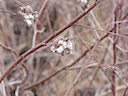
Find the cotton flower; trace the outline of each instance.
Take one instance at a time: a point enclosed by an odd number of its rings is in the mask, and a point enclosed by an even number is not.
[[[88,0],[78,0],[78,2],[80,2],[84,4],[87,4],[88,2]]]
[[[27,14],[29,15],[25,15],[24,18],[24,19],[28,20],[26,19],[31,19],[29,20],[34,19],[34,16],[31,14]]]
[[[20,7],[20,9],[18,13],[23,16],[24,20],[27,24],[29,26],[33,25],[32,24],[36,19],[37,17],[38,19],[38,12],[37,11],[33,11],[33,8],[31,6],[27,5],[27,6]]]
[[[32,25],[32,21],[28,19],[29,20],[25,20],[28,26],[31,26]]]
[[[78,0],[78,2],[80,2],[84,4],[87,4],[88,2],[88,0]]]
[[[62,55],[68,54],[72,54],[73,46],[72,42],[70,42],[72,41],[66,38],[60,38],[62,39],[55,40],[55,44],[51,46],[51,51],[54,52],[55,52]]]
[[[79,4],[84,11],[87,7],[88,3],[88,1],[90,0],[78,0]]]

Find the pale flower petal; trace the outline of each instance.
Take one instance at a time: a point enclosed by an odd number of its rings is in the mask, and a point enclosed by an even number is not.
[[[60,54],[63,53],[65,49],[63,48],[65,47],[61,46],[54,51]]]
[[[20,7],[19,14],[23,16],[24,18],[25,23],[26,22],[29,27],[33,24],[31,23],[35,23],[34,22],[38,17],[38,12],[37,11],[33,11],[33,8],[31,6],[27,5],[28,6],[24,6]]]
[[[62,55],[68,54],[72,54],[73,46],[72,42],[70,42],[72,41],[66,38],[60,38],[62,39],[55,40],[55,44],[50,47],[52,48],[50,48],[52,52],[55,52]]]
[[[28,19],[29,20],[25,20],[28,26],[31,26],[32,25],[32,21]]]
[[[80,2],[86,4],[88,3],[88,0],[77,0]]]

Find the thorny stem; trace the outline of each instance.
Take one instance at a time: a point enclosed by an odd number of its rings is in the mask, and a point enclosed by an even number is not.
[[[39,49],[44,46],[47,46],[45,45],[49,42],[64,31],[70,27],[83,17],[95,7],[99,4],[102,0],[95,2],[87,11],[85,10],[80,14],[76,17],[69,23],[63,27],[61,28],[52,35],[50,36],[41,43],[36,46],[33,48],[32,48],[25,53],[20,56],[16,61],[15,63],[14,61],[14,65],[13,63],[2,76],[0,79],[0,82],[14,69],[19,63],[29,55],[38,49]]]

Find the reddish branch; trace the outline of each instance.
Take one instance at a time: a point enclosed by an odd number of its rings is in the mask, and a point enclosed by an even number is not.
[[[13,53],[17,59],[19,56],[16,51],[11,48],[4,45],[0,43],[0,46],[4,48],[4,49],[9,51]],[[25,77],[20,84],[23,84],[26,80],[28,76],[28,70],[25,64],[23,63],[22,62],[22,67],[25,69],[26,75]]]
[[[87,50],[79,57],[72,63],[66,66],[65,66],[51,75],[49,76],[45,79],[39,81],[31,85],[24,88],[23,90],[27,90],[32,88],[38,85],[47,81],[56,75],[65,70],[68,69],[68,68],[73,66],[74,65],[84,57],[89,51],[90,50],[94,47],[92,46]]]
[[[113,64],[115,65],[116,64],[117,56],[117,50],[116,46],[118,42],[118,36],[116,35],[114,37],[113,50]],[[119,17],[119,11],[121,10],[122,6],[122,2],[121,2],[118,4],[117,5],[114,12],[114,22],[118,22],[117,21],[118,21]],[[111,85],[112,87],[112,92],[113,96],[117,95],[116,94],[116,78],[114,70],[112,74],[112,78],[113,84]],[[113,30],[115,34],[120,34],[119,33],[119,28],[118,23],[117,24],[115,23],[114,26],[114,30]]]
[[[14,52],[16,51],[11,48],[4,45],[0,43],[0,46],[7,50],[12,52],[15,56],[18,56],[16,52]]]
[[[22,90],[27,90],[32,88],[40,84],[41,83],[43,83],[47,81],[52,78],[52,77],[56,75],[67,68],[68,68],[74,65],[75,64],[70,64],[72,65],[66,66],[64,67],[51,75],[45,79],[39,81],[29,86],[28,86]],[[106,37],[111,33],[107,33],[107,34],[103,36],[100,40],[101,41],[105,39],[105,37]],[[128,16],[128,12],[122,19],[123,20]],[[90,47],[87,51],[91,50],[94,46],[94,45]],[[106,72],[105,74],[111,82],[112,83],[113,83],[110,78],[106,75]],[[112,32],[114,28],[113,28],[108,32]],[[124,63],[128,62],[126,61],[122,62]],[[76,61],[78,61],[78,58],[75,62],[78,63]],[[123,63],[118,63],[120,64],[116,64],[119,65]],[[104,71],[104,70],[101,71],[105,72]],[[82,58],[81,56],[80,58]],[[110,65],[112,65],[111,63]],[[100,68],[102,69],[102,67]]]
[[[78,81],[80,77],[86,68],[87,65],[92,58],[94,54],[95,48],[96,50],[98,43],[99,45],[100,40],[98,40],[94,45],[94,47],[92,48],[90,56],[89,56],[85,62],[85,63],[80,70],[78,74],[70,87],[69,90],[68,89],[64,96],[68,96],[69,94],[72,90]]]
[[[83,66],[80,70],[77,76],[72,84],[70,88],[66,93],[64,96],[69,96],[67,95],[71,92],[69,91],[73,91],[72,90],[76,84],[78,80],[82,74],[86,67],[86,66],[91,58],[92,58],[94,52],[97,46],[101,41],[105,39],[105,37],[106,37],[110,34],[108,33],[103,35],[102,35],[100,39],[96,42],[91,52],[93,53],[88,57],[88,58]],[[112,32],[114,28],[113,28],[111,32]]]
[[[40,10],[39,14],[39,18],[38,25],[39,23],[38,27],[40,27],[39,30],[42,26],[42,23],[44,19],[44,13],[46,9],[48,2],[48,0],[45,0]]]
[[[36,46],[33,48],[32,48],[22,55],[16,60],[17,61],[13,63],[15,64],[12,64],[9,68],[8,70],[7,68],[7,70],[0,79],[0,82],[12,71],[15,67],[16,66],[24,59],[29,55],[38,49],[39,49],[44,46],[47,46],[45,45],[49,42],[64,31],[70,27],[83,17],[95,7],[99,4],[102,0],[95,2],[87,11],[85,10],[80,14],[76,17],[69,23],[63,27],[61,28],[52,35],[50,36],[41,43]]]
[[[40,84],[41,83],[43,83],[47,81],[57,74],[66,69],[64,66],[64,70],[62,67],[63,70],[60,70],[56,72],[47,78],[32,85],[25,88],[26,89],[30,89]],[[64,95],[66,96],[72,89],[75,85],[77,81],[78,80],[80,75],[81,75],[83,71],[86,66],[84,66],[82,70],[78,76],[75,80],[73,84],[70,89],[71,90],[67,90],[69,91]],[[108,36],[109,36],[110,33],[108,33],[104,35],[100,38],[99,42],[100,42],[106,38]],[[113,85],[115,83],[112,81],[111,80],[107,75],[103,69],[104,68],[100,67],[105,74]],[[128,16],[128,12],[122,19],[123,20]],[[113,28],[109,31],[111,32],[115,29]],[[92,47],[91,50],[94,46],[94,45],[90,47]],[[97,42],[96,46],[98,44]],[[89,60],[91,58],[90,56]],[[120,22],[119,25],[121,24]],[[86,62],[85,65],[87,64]],[[95,49],[95,48],[94,47],[94,49]]]

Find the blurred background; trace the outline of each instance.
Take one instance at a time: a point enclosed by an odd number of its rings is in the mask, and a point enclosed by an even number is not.
[[[77,83],[69,94],[68,96],[114,96],[112,88],[112,82],[114,82],[116,91],[115,96],[128,96],[127,88],[128,82],[128,66],[127,68],[128,60],[128,10],[128,0],[103,0],[86,15],[73,25],[58,36],[53,39],[49,44],[54,43],[55,39],[60,38],[69,38],[73,44],[73,50],[72,54],[61,55],[61,54],[51,52],[50,46],[41,48],[25,58],[21,63],[12,70],[0,84],[0,96],[62,96],[70,89],[71,85],[75,79],[81,69],[91,54],[92,58],[87,62],[87,65],[98,65],[92,67],[86,68],[79,79]],[[0,0],[0,77],[4,74],[9,67],[16,61],[18,57],[25,53],[28,50],[43,41],[58,30],[73,20],[76,16],[80,14],[92,6],[95,2],[95,0],[89,0],[88,4],[85,4],[79,1],[75,0],[11,0]],[[34,20],[32,26],[28,26],[23,17],[18,13],[21,6],[25,6],[27,5],[32,6],[33,10],[39,12],[39,17],[35,22]],[[99,39],[103,35],[109,33],[107,37],[106,37],[101,41],[93,52],[90,47],[94,45]],[[54,73],[61,69],[73,63],[73,65],[66,68],[55,74]],[[30,86],[37,83],[39,83],[35,86]],[[54,76],[50,75],[54,74]],[[113,79],[113,75],[115,76]],[[47,77],[51,76],[51,78]],[[111,31],[109,30],[114,29]]]

